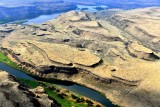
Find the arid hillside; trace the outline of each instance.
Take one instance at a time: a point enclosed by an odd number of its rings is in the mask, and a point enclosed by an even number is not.
[[[72,11],[61,15],[55,19],[39,25],[18,25],[14,24],[2,25],[0,28],[1,44],[2,42],[1,50],[12,60],[17,63],[22,67],[27,69],[32,73],[40,77],[47,78],[51,78],[70,81],[92,88],[106,95],[112,102],[121,106],[130,107],[156,107],[160,106],[160,77],[160,37],[160,7],[153,7],[149,8],[130,10],[125,11],[113,9],[91,14],[91,13],[78,12]]]

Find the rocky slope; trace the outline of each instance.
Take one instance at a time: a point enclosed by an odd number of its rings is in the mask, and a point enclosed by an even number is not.
[[[29,90],[21,86],[20,85],[16,80],[15,77],[14,77],[6,72],[2,71],[0,71],[0,107],[59,107],[59,105],[54,102],[55,101],[49,99],[47,94],[44,93],[44,91],[43,87],[38,87],[35,89],[31,89]]]
[[[110,10],[104,11],[94,14],[88,14],[81,12],[78,13],[73,11],[63,14],[56,19],[47,22],[40,25],[5,25],[1,27],[0,35],[3,37],[1,50],[11,59],[37,76],[45,78],[50,78],[71,81],[87,86],[105,94],[112,102],[121,106],[132,107],[156,107],[160,106],[159,100],[160,94],[160,84],[159,80],[160,72],[159,62],[160,54],[159,36],[160,20],[159,7],[153,7],[155,8],[150,8],[135,10],[124,11],[120,10]]]

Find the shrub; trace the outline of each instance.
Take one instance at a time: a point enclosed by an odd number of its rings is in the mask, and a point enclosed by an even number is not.
[[[48,89],[52,90],[56,90],[57,89],[53,86],[49,86]]]
[[[73,99],[77,99],[79,97],[75,96],[77,95],[71,94],[71,96]]]
[[[89,106],[93,106],[93,102],[89,100],[86,100],[86,102],[88,105]]]
[[[99,104],[95,106],[97,107],[102,107],[99,105]]]
[[[85,101],[84,98],[77,98],[76,102],[79,103],[81,103]]]
[[[56,89],[56,92],[60,92],[60,90],[58,89]]]
[[[56,95],[62,99],[64,99],[66,97],[62,94],[61,94]]]

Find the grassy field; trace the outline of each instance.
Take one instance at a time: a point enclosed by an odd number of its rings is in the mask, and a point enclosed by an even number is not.
[[[0,51],[0,62],[1,62],[13,68],[28,74],[31,75],[32,75],[30,72],[24,69],[23,69],[14,62],[9,59],[4,53]],[[34,75],[33,74],[33,76],[34,76]]]
[[[45,90],[45,91],[49,96],[50,97],[54,99],[60,104],[63,106],[61,107],[102,107],[102,106],[96,103],[95,103],[89,99],[80,95],[74,93],[67,90],[68,89],[63,89],[56,86],[52,84],[44,82],[38,81],[34,81],[23,79],[18,79],[21,85],[22,85],[29,88],[36,88],[38,86],[42,86]]]
[[[17,69],[21,69],[17,64],[13,62],[4,54],[0,51],[0,62],[6,63],[5,64]]]

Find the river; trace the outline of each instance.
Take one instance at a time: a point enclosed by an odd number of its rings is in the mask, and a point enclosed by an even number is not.
[[[114,105],[113,106],[112,102],[111,102],[107,99],[101,94],[96,91],[93,90],[83,86],[75,84],[69,86],[63,85],[61,85],[55,84],[63,88],[65,88],[69,90],[79,94],[87,97],[91,99],[101,103],[102,104],[107,107],[118,107]],[[20,71],[10,67],[11,66],[9,66],[5,64],[0,62],[0,70],[2,70],[8,72],[18,78],[22,78],[30,80],[35,80],[35,79],[28,75]]]
[[[56,18],[61,14],[63,13],[57,13],[55,14],[45,15],[41,15],[38,17],[31,19],[27,19],[23,21],[27,21],[26,22],[22,24],[40,24],[49,20],[55,19]],[[96,6],[82,5],[77,5],[77,9],[76,10],[74,10],[78,12],[82,10],[85,11],[90,12],[96,12],[99,11],[95,8],[99,6],[98,5]],[[103,9],[109,8],[107,6],[103,5],[101,5],[101,8],[105,8]],[[82,9],[87,9],[85,10]]]
[[[42,15],[38,17],[31,19],[25,20],[28,21],[22,24],[39,24],[47,21],[50,20],[54,19],[60,15],[62,13],[55,13],[57,14],[46,15]]]

